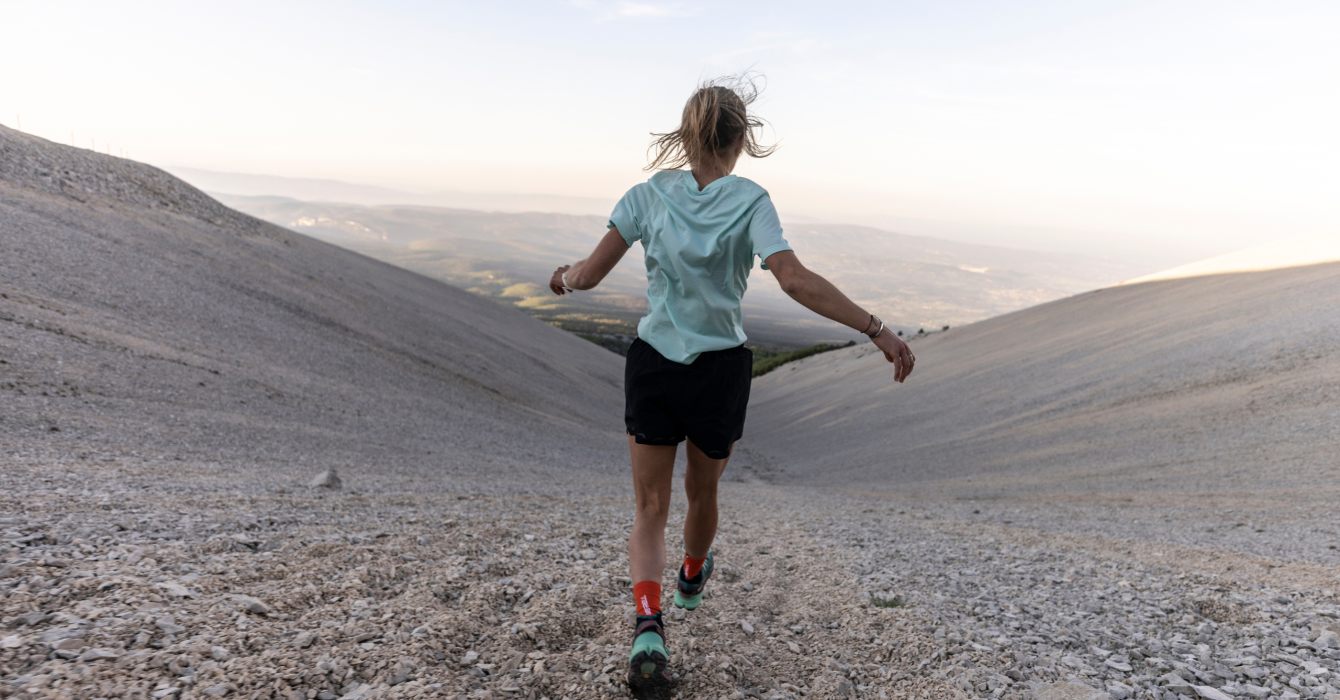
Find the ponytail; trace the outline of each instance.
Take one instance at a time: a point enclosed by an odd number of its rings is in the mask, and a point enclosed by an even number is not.
[[[671,170],[733,156],[735,148],[754,158],[766,157],[775,151],[776,146],[761,147],[754,132],[763,127],[766,122],[748,113],[748,106],[754,102],[760,92],[751,74],[714,79],[702,84],[689,99],[684,108],[679,130],[656,135],[649,149],[655,152],[646,170]]]

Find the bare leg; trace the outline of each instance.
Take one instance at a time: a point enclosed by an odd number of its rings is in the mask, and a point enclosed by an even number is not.
[[[696,559],[706,557],[715,537],[718,525],[718,504],[717,500],[718,482],[730,458],[711,459],[689,440],[687,450],[688,464],[684,482],[688,503],[688,511],[685,519],[683,536],[686,555]]]
[[[636,515],[629,541],[630,574],[633,582],[662,580],[666,561],[664,533],[668,517],[675,455],[678,448],[671,446],[638,445],[630,435],[628,439],[636,499]]]

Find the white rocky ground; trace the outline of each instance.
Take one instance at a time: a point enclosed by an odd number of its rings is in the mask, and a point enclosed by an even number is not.
[[[117,458],[10,469],[4,476],[0,592],[0,693],[32,697],[358,698],[363,697],[571,698],[621,696],[631,606],[624,548],[632,512],[618,483],[598,483],[585,495],[505,495],[497,479],[487,493],[451,489],[426,471],[420,488],[405,490],[345,479],[339,491],[291,483],[259,487],[194,473],[188,465]],[[671,697],[863,697],[1022,698],[1070,680],[1114,699],[1339,697],[1340,613],[1335,568],[1207,549],[1083,535],[1061,535],[958,516],[933,503],[736,483],[725,490],[719,572],[700,611],[671,613],[669,632],[680,680]]]

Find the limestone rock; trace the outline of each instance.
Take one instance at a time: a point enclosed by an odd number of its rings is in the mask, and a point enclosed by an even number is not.
[[[315,488],[342,489],[342,482],[335,469],[331,468],[319,474],[309,482],[309,486]]]
[[[1034,690],[1033,694],[1034,700],[1109,700],[1110,694],[1073,681],[1065,681],[1045,685]]]
[[[87,650],[78,657],[79,662],[88,662],[102,660],[113,660],[119,658],[121,654],[113,650],[100,648],[95,648]]]
[[[370,697],[373,689],[369,684],[361,684],[349,692],[341,696],[338,700],[364,700]]]
[[[1159,682],[1172,692],[1182,694],[1189,694],[1194,693],[1194,690],[1189,682],[1175,673],[1169,673],[1159,678]]]
[[[269,605],[258,599],[247,595],[238,594],[233,596],[233,600],[241,604],[246,611],[257,614],[266,615],[270,613],[272,609]]]
[[[173,596],[182,598],[195,597],[192,592],[180,583],[171,581],[157,583],[160,589]]]
[[[1193,687],[1198,696],[1206,700],[1232,700],[1232,698],[1223,692],[1210,686],[1200,685],[1193,686]]]
[[[31,611],[31,612],[20,615],[15,618],[16,622],[22,626],[35,626],[48,619],[49,615],[40,611]]]
[[[185,627],[176,623],[174,617],[170,615],[164,615],[155,620],[155,625],[166,634],[173,635],[177,635],[186,631]]]
[[[87,646],[84,640],[80,638],[67,638],[56,643],[53,648],[58,650],[77,651]]]

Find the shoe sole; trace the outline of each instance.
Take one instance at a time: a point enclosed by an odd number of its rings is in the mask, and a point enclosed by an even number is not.
[[[677,607],[689,610],[693,610],[697,608],[701,605],[703,598],[703,594],[701,593],[691,596],[684,596],[677,590],[674,595],[674,603]]]
[[[661,687],[671,685],[673,681],[668,672],[668,659],[659,653],[649,652],[640,652],[631,659],[628,680],[629,687],[640,688]]]

